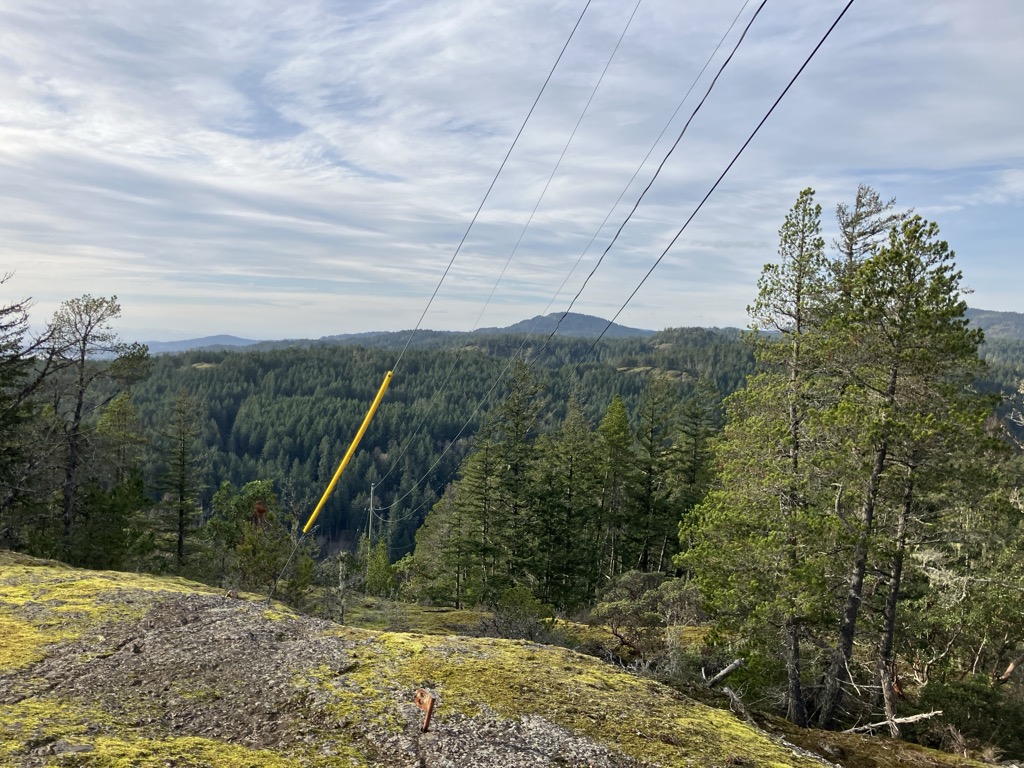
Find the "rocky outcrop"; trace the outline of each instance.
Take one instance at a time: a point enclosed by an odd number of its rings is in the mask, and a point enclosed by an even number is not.
[[[0,552],[0,766],[266,766],[270,768],[333,766],[513,767],[568,766],[817,766],[821,764],[723,712],[698,704],[665,687],[568,650],[515,641],[358,630],[299,615],[256,599],[237,599],[185,581],[132,574],[87,572]],[[429,733],[420,733],[421,711],[412,703],[415,690],[426,687],[440,698]]]

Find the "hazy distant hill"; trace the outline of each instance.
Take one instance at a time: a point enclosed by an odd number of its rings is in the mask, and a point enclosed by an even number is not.
[[[1001,339],[1024,340],[1024,314],[1015,312],[982,310],[968,307],[967,316],[971,323],[982,329],[985,333],[987,339]]]
[[[315,339],[294,339],[259,341],[227,335],[219,335],[187,340],[166,342],[147,342],[152,354],[175,353],[198,349],[223,350],[242,348],[265,351],[273,349],[331,344],[384,348],[406,345],[412,330],[336,334]],[[440,331],[425,329],[416,332],[412,346],[419,348],[432,348],[446,345],[456,338],[478,335],[525,334],[548,336],[558,324],[557,335],[561,337],[596,338],[604,331],[609,322],[599,317],[569,312],[558,326],[561,313],[552,313],[545,316],[537,316],[503,327],[484,327],[471,332]],[[1004,312],[969,308],[966,315],[973,324],[983,329],[990,340],[1003,339],[1024,340],[1024,313]],[[657,332],[613,323],[603,335],[607,339],[648,338]]]
[[[257,340],[245,339],[228,335],[216,335],[201,338],[185,340],[164,342],[154,341],[145,342],[149,348],[150,354],[161,354],[182,352],[197,349],[206,349],[218,351],[257,344]]]
[[[531,334],[540,338],[549,335],[558,323],[561,313],[553,313],[546,316],[538,316],[503,327],[484,327],[471,332],[440,331],[424,329],[416,332],[411,345],[416,348],[432,348],[446,345],[458,338],[512,334]],[[384,347],[403,346],[409,339],[412,330],[393,332],[369,332],[326,336],[312,343],[321,344],[357,345],[367,347]],[[583,314],[569,313],[558,328],[558,337],[597,338],[608,324],[608,320]],[[624,338],[646,338],[655,335],[655,331],[632,328],[613,323],[604,336],[609,339]],[[301,342],[261,342],[256,349],[266,349],[285,346],[301,346]]]
[[[552,313],[545,316],[538,316],[501,328],[492,327],[478,329],[475,333],[486,334],[509,333],[524,333],[549,334],[558,326],[557,335],[570,337],[593,338],[599,337],[608,325],[608,320],[593,316],[575,313],[567,313],[559,326],[562,313]],[[604,334],[604,338],[629,338],[654,336],[655,331],[633,328],[613,323]]]

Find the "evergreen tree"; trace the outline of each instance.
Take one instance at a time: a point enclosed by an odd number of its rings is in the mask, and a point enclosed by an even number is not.
[[[593,597],[591,576],[599,566],[597,559],[599,552],[589,544],[596,538],[595,530],[599,519],[598,490],[600,482],[598,456],[590,427],[576,398],[572,396],[562,428],[539,441],[536,480],[538,516],[537,550],[534,569],[537,585],[534,591],[541,601],[563,610],[576,610]]]
[[[53,360],[44,353],[49,340],[47,336],[32,338],[29,334],[29,314],[30,300],[25,299],[0,306],[0,543],[18,548],[31,545],[31,529],[38,527],[40,514],[24,507],[44,494],[37,486],[37,480],[47,466],[46,429],[40,418],[38,405],[31,397],[52,370]],[[0,276],[0,287],[8,282],[11,274]]]
[[[848,569],[836,651],[826,676],[819,721],[828,725],[835,716],[851,661],[872,547],[877,535],[877,515],[893,497],[904,500],[896,520],[905,519],[914,505],[914,486],[920,484],[922,450],[927,443],[939,440],[949,418],[964,424],[973,420],[977,429],[982,427],[966,388],[978,370],[981,332],[968,327],[958,271],[947,243],[938,239],[938,226],[915,215],[891,230],[888,241],[859,265],[849,286],[849,300],[840,302],[828,322],[830,363],[837,377],[845,381],[841,398],[822,424],[852,449],[854,477],[847,481],[852,492],[844,496],[846,506],[854,505],[857,526]],[[883,531],[901,554],[906,543],[897,521],[896,530]],[[898,579],[898,562],[892,563],[891,579]],[[904,477],[900,484],[889,481],[894,472]],[[898,600],[898,580],[890,593]]]
[[[87,426],[97,404],[93,401],[98,385],[108,383],[122,389],[142,376],[148,368],[148,352],[145,345],[122,343],[110,324],[120,316],[121,309],[115,297],[109,298],[86,296],[64,302],[55,313],[49,329],[49,357],[54,360],[59,375],[48,377],[51,410],[61,422],[63,434],[63,460],[61,490],[61,511],[63,520],[65,552],[70,551],[76,520],[81,511],[79,491],[83,481],[82,466],[85,460]]]
[[[497,546],[498,557],[491,587],[495,596],[511,586],[526,584],[536,565],[537,510],[532,483],[536,454],[534,442],[536,423],[541,410],[539,399],[540,386],[527,364],[518,358],[512,368],[508,395],[497,410],[497,417],[493,423],[496,470],[494,488],[493,519],[491,526],[492,539]]]
[[[670,564],[676,540],[679,516],[677,507],[672,503],[671,471],[673,458],[673,444],[676,434],[679,401],[677,389],[666,379],[658,377],[650,380],[638,406],[638,423],[635,434],[635,472],[636,484],[633,491],[631,517],[627,537],[633,569],[645,572],[662,571]]]
[[[610,403],[598,428],[599,442],[599,464],[601,475],[601,485],[599,503],[599,524],[595,528],[592,544],[595,551],[601,553],[601,571],[604,577],[601,584],[594,583],[595,590],[614,580],[617,576],[630,568],[632,564],[625,561],[626,553],[627,529],[629,524],[629,500],[635,483],[633,439],[625,404],[621,396],[616,395]]]
[[[198,505],[198,493],[200,489],[200,459],[196,446],[202,420],[202,407],[198,399],[190,393],[182,393],[175,400],[169,424],[162,434],[165,468],[160,478],[159,486],[168,498],[174,518],[174,528],[176,541],[175,552],[176,563],[179,569],[184,568],[186,553],[186,539],[195,522]]]
[[[726,402],[729,423],[717,450],[722,484],[699,509],[693,526],[683,525],[682,536],[692,538],[693,548],[679,561],[698,575],[697,580],[710,603],[732,628],[761,644],[762,652],[774,653],[764,641],[775,642],[778,654],[786,661],[787,717],[797,725],[806,725],[807,715],[802,678],[801,641],[820,617],[823,597],[817,572],[823,565],[819,553],[825,528],[822,489],[815,483],[806,454],[807,422],[811,409],[820,406],[818,349],[827,294],[824,243],[820,235],[820,206],[814,202],[812,189],[803,189],[780,230],[779,263],[764,266],[757,299],[750,309],[755,333],[769,330],[773,335],[757,339],[756,355],[763,370]]]

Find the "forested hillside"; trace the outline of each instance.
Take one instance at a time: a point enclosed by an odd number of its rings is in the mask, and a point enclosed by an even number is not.
[[[1019,341],[1024,341],[1024,314],[1016,312],[1002,312],[985,310],[973,308],[968,308],[966,315],[973,325],[983,330],[989,340],[1004,339]]]
[[[389,523],[395,557],[411,550],[414,532],[464,457],[478,428],[509,390],[508,362],[519,352],[531,361],[544,403],[537,415],[536,432],[549,431],[564,418],[570,394],[574,392],[586,416],[595,424],[616,394],[633,406],[655,372],[663,372],[685,389],[700,379],[725,394],[738,387],[753,363],[749,351],[733,333],[681,328],[649,338],[602,342],[588,357],[589,340],[556,338],[543,347],[543,339],[519,335],[475,336],[453,348],[409,349],[372,427],[319,519],[320,535],[345,547],[366,527],[370,485],[376,483],[375,507],[388,509],[381,516]],[[176,396],[190,392],[203,453],[201,498],[207,502],[223,479],[240,486],[254,479],[270,479],[296,510],[311,509],[345,452],[382,377],[393,364],[400,347],[365,348],[320,343],[312,346],[249,352],[199,352],[155,357],[150,374],[132,393],[142,422],[155,435],[168,429]],[[147,477],[159,478],[165,458],[158,449],[147,452]]]

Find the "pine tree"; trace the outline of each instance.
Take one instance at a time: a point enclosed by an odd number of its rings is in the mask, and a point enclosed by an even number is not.
[[[824,594],[818,573],[823,564],[819,553],[828,536],[824,489],[815,480],[807,453],[808,416],[821,400],[818,351],[827,295],[827,265],[820,230],[821,207],[814,202],[812,189],[802,190],[780,229],[779,263],[766,265],[759,281],[759,294],[750,311],[755,332],[770,331],[773,335],[757,337],[756,355],[762,371],[726,401],[728,424],[716,451],[721,473],[720,485],[698,509],[692,525],[683,524],[682,535],[692,540],[692,549],[679,560],[694,573],[709,601],[731,626],[772,654],[771,642],[785,661],[787,684],[787,718],[799,725],[807,725],[807,710],[803,691],[801,643],[820,619]]]
[[[891,605],[886,608],[890,626],[883,630],[882,666],[891,665],[892,627],[909,520],[923,472],[948,473],[951,467],[925,466],[924,457],[943,441],[942,434],[949,424],[958,423],[967,430],[982,428],[977,402],[964,389],[978,371],[981,331],[968,327],[958,271],[947,243],[938,239],[938,226],[915,215],[891,229],[889,239],[858,266],[849,285],[849,300],[840,302],[826,325],[831,341],[830,366],[845,382],[841,399],[827,416],[825,427],[851,447],[855,462],[846,503],[856,505],[857,531],[850,558],[836,651],[826,677],[819,720],[824,725],[832,722],[841,699],[841,686],[850,667],[870,557],[878,532],[879,515],[891,504],[899,510],[892,518],[896,524],[883,532],[894,549],[889,568]],[[891,701],[891,684],[882,679],[884,692]]]

